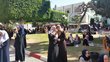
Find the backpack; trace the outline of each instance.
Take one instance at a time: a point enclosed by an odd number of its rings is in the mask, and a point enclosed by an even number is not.
[[[107,45],[110,49],[110,38],[106,37],[107,43]]]

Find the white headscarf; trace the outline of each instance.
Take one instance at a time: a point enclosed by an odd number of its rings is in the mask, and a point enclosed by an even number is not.
[[[9,37],[8,33],[4,30],[0,30],[0,31],[2,34],[0,37],[0,43],[3,43],[9,39]]]
[[[52,33],[50,34],[55,33],[56,28],[55,24],[54,26],[52,26],[48,34],[49,34]]]

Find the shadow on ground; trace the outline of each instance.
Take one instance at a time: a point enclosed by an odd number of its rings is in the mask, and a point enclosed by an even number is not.
[[[48,41],[44,41],[45,39],[42,40],[42,41],[38,41],[42,39],[42,37],[40,38],[36,39],[38,38],[32,38],[31,40],[26,39],[30,42],[29,43],[27,42],[28,43],[27,50],[37,53],[38,53],[46,57],[47,57],[48,49]],[[68,46],[67,49],[68,58],[68,62],[78,62],[78,59],[81,54],[82,49],[87,48],[89,51],[100,52],[101,49],[102,51],[102,47],[98,46],[90,47],[84,47],[81,45],[83,44],[79,45],[79,47],[75,48],[77,47],[72,46]],[[95,38],[94,41],[95,44],[102,44],[102,41],[101,40],[103,39],[99,38]],[[14,40],[11,40],[10,43],[10,45],[13,45],[14,44]],[[37,41],[35,43],[31,43],[32,40]],[[30,39],[30,37],[28,38]]]
[[[81,54],[82,49],[87,48],[89,51],[100,52],[100,51],[102,48],[97,46],[93,47],[85,47],[81,45],[78,46],[80,47],[68,46],[67,48],[67,52],[68,56],[67,54],[68,58],[68,62],[78,62],[78,59]],[[47,57],[48,49],[48,45],[47,41],[42,41],[44,42],[34,43],[29,43],[27,49],[27,50],[41,54],[46,57]]]
[[[47,54],[48,46],[47,41],[42,41],[44,42],[34,43],[28,43],[27,49],[30,51],[42,54]]]

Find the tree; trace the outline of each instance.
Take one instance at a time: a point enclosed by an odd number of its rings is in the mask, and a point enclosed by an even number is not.
[[[50,18],[48,17],[49,13],[49,11],[48,11],[50,8],[50,1],[42,0],[0,0],[0,17],[1,15],[0,20],[6,21],[4,20],[7,20],[6,22],[8,22],[8,20],[18,20],[21,18],[23,18],[25,20],[42,20]],[[42,15],[42,17],[39,16]]]
[[[40,6],[41,8],[42,0],[9,0],[9,18],[13,20],[14,18],[16,20],[22,18],[25,20],[30,20],[34,19],[38,17],[37,12],[39,9]]]
[[[0,0],[0,5],[1,3],[0,10],[0,17],[1,15],[0,20],[6,21],[5,20],[7,21],[5,22],[9,22],[9,20],[15,21],[15,23],[17,19],[18,20],[22,18],[23,19],[28,21],[29,22],[34,22],[39,21],[37,22],[41,22],[45,21],[43,22],[48,21],[60,21],[64,20],[62,17],[63,14],[64,16],[64,13],[56,12],[51,10],[50,7],[50,1],[48,0]]]
[[[53,9],[54,10],[56,10],[57,6],[56,4]]]
[[[41,2],[43,3],[42,4],[38,11],[38,15],[41,19],[39,20],[46,20],[50,19],[50,1],[46,0],[45,0]]]
[[[8,0],[0,0],[0,22],[5,22],[8,18]]]
[[[76,23],[78,23],[80,19],[80,16],[76,15],[72,18],[72,22],[73,21]]]
[[[51,15],[50,20],[54,22],[56,21],[57,22],[63,22],[67,21],[63,16],[63,15],[67,16],[67,14],[65,13],[54,10],[51,10]]]
[[[89,9],[91,5],[89,4],[91,3],[86,4],[84,3],[77,8],[81,8],[82,11],[80,12],[84,15],[81,16],[79,21],[78,22],[77,31],[77,33],[80,28],[80,24],[82,21],[84,17],[85,16],[88,9],[88,7]]]
[[[92,0],[92,5],[94,6],[93,10],[95,10],[97,14],[99,14],[108,18],[109,16],[110,18],[110,13],[109,15],[110,11],[110,7],[109,3],[110,5],[110,0]]]

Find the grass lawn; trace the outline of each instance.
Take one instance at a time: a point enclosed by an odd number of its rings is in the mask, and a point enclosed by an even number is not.
[[[33,52],[39,53],[44,56],[47,56],[48,46],[48,35],[46,34],[29,34],[31,35],[27,35],[27,39],[28,45],[27,49]],[[76,48],[77,47],[72,46],[68,46],[67,48],[68,58],[68,62],[77,62],[78,58],[81,54],[82,49],[85,48],[83,45],[82,47],[82,43],[80,46]],[[98,46],[93,46],[95,47],[86,47],[86,48],[91,51],[94,51],[99,52],[103,49],[102,48]],[[95,44],[98,43],[100,44],[102,42],[101,39],[97,38],[95,38],[94,41]],[[80,37],[82,38],[81,34]],[[74,38],[74,33],[73,36]],[[67,35],[68,37],[68,34]]]

